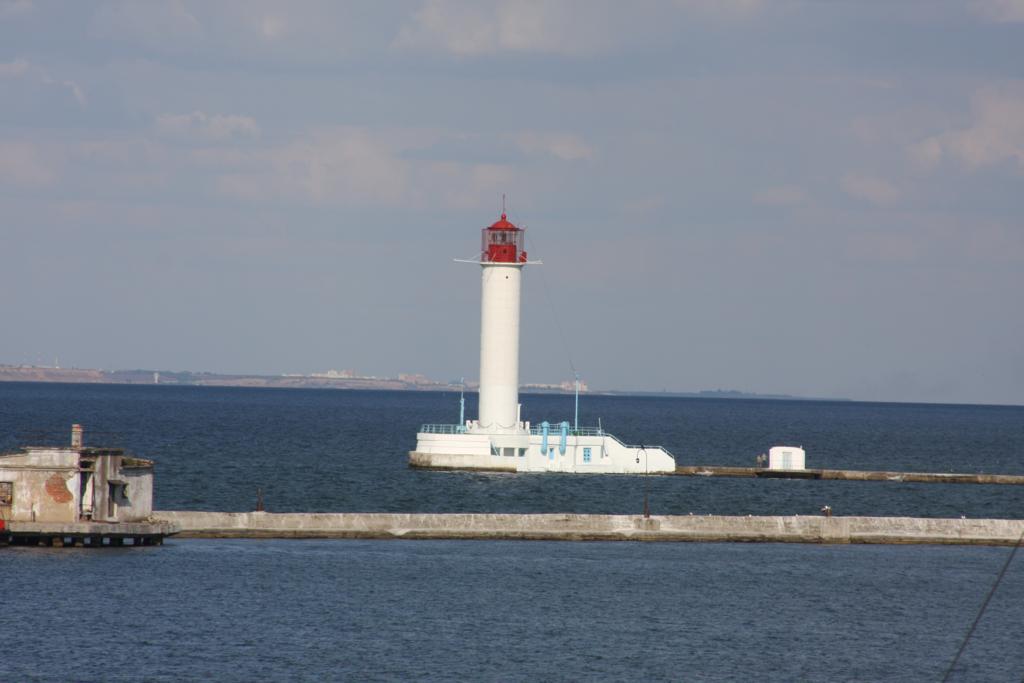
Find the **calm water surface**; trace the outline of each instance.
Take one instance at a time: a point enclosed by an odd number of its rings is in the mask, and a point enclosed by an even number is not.
[[[0,628],[0,681],[357,680],[456,680],[939,681],[1010,550],[1006,548],[691,544],[397,541],[169,541],[165,547],[109,550],[10,548],[0,550],[0,588],[5,599]],[[405,465],[420,423],[457,421],[457,396],[451,394],[18,384],[0,384],[0,451],[41,440],[65,443],[71,422],[85,423],[87,444],[118,445],[157,461],[156,507],[170,509],[248,510],[262,486],[271,511],[449,511],[638,513],[648,485],[654,513],[811,514],[827,502],[840,514],[999,517],[1024,518],[1024,487],[655,477],[472,474],[415,471]],[[593,397],[583,400],[581,422],[601,424],[628,442],[665,445],[685,464],[750,465],[756,455],[777,442],[804,445],[811,467],[1024,473],[1024,412],[1023,408],[780,401]],[[1021,681],[1024,673],[1024,556],[1018,556],[985,614],[954,681]],[[572,397],[525,396],[524,417],[533,421],[571,419]]]
[[[1001,548],[696,544],[398,541],[224,541],[176,540],[160,548],[110,550],[10,548],[0,552],[0,574],[5,591],[0,681],[363,680],[939,681],[1009,550]],[[969,645],[954,681],[1020,681],[1024,668],[1024,562],[1009,572]]]
[[[87,443],[124,446],[137,455],[157,460],[156,506],[163,509],[247,510],[254,508],[256,487],[262,487],[271,511],[391,511],[636,513],[642,509],[643,488],[648,485],[655,514],[814,514],[827,503],[840,515],[891,515],[1024,518],[1024,487],[967,485],[711,478],[493,474],[416,471],[406,465],[421,423],[458,421],[458,395],[437,393],[243,389],[190,387],[0,384],[0,450],[39,440],[38,432],[66,444],[70,423],[84,423]],[[810,467],[948,472],[1024,473],[1024,407],[1004,407],[790,401],[614,397],[585,397],[581,405],[581,424],[600,424],[627,442],[667,446],[681,464],[752,465],[756,455],[779,442],[805,446]],[[572,419],[572,396],[524,395],[524,417],[532,421]],[[475,396],[469,396],[467,414],[476,414]]]

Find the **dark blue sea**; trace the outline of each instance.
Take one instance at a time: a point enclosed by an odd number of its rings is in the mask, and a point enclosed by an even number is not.
[[[241,541],[170,540],[162,547],[100,550],[0,548],[0,681],[393,680],[939,681],[943,676],[1011,549],[972,547],[437,541]],[[161,509],[250,510],[260,487],[270,511],[455,511],[639,513],[647,486],[654,514],[813,514],[825,503],[841,514],[1024,518],[1024,487],[710,478],[468,474],[409,470],[405,461],[421,422],[457,422],[457,394],[179,387],[0,384],[0,451],[31,443],[66,443],[71,422],[85,424],[87,445],[113,445],[157,461],[156,504]],[[752,465],[755,455],[780,442],[805,446],[810,467],[901,470],[1024,473],[1024,407],[621,397],[585,397],[580,423],[601,425],[627,442],[666,446],[684,464]],[[1024,676],[1024,555],[1018,555],[995,593],[951,681],[1021,681]],[[571,420],[571,396],[523,396],[525,419]]]
[[[138,456],[157,460],[156,501],[157,509],[252,510],[260,487],[270,511],[519,512],[633,513],[641,511],[645,485],[655,514],[815,514],[828,503],[838,515],[1024,518],[1024,487],[1012,486],[656,476],[647,477],[540,474],[524,475],[436,472],[408,469],[407,456],[421,423],[458,423],[458,395],[440,393],[145,386],[0,384],[0,451],[39,441],[68,443],[72,422],[84,424],[86,445],[122,446]],[[661,445],[672,451],[680,464],[753,465],[756,456],[776,444],[801,445],[807,450],[808,467],[937,472],[1024,473],[1024,407],[594,396],[581,400],[580,425],[600,425],[627,443]],[[573,420],[572,396],[523,395],[524,420]],[[475,395],[468,395],[467,416],[476,414]]]

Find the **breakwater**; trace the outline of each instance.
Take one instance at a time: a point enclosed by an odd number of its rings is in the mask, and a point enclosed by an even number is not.
[[[171,523],[180,529],[179,537],[206,538],[315,538],[540,540],[761,542],[919,544],[1014,545],[1024,533],[1024,520],[886,517],[765,516],[651,516],[572,514],[302,513],[163,511],[153,514],[158,520]]]
[[[996,484],[1024,486],[1024,475],[1010,474],[918,472],[830,469],[771,469],[754,467],[703,465],[679,465],[671,472],[651,472],[650,475],[673,475],[684,476],[830,480],[935,483]],[[483,466],[464,455],[444,455],[409,452],[409,464],[411,468],[427,470],[461,471],[517,472],[516,463],[494,458]]]
[[[175,534],[179,529],[176,525],[166,521],[105,523],[101,522],[35,522],[17,521],[5,522],[0,519],[0,545],[9,544],[61,547],[69,546],[82,547],[111,547],[153,545],[160,545],[165,537]]]
[[[709,466],[677,466],[674,474],[684,476],[746,477],[865,481],[917,482],[922,483],[961,483],[986,484],[1024,485],[1024,475],[975,473],[942,473],[822,469],[777,470],[749,467]]]

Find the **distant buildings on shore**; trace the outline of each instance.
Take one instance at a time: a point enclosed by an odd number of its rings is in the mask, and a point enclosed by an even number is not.
[[[474,392],[478,386],[476,382],[438,381],[419,373],[400,373],[397,378],[360,375],[357,371],[349,369],[338,370],[334,369],[310,374],[254,375],[238,375],[201,372],[180,372],[145,370],[107,370],[18,365],[0,365],[0,381],[109,384],[141,384],[286,388],[317,388],[450,391],[464,389]],[[524,391],[570,393],[574,390],[574,382],[567,381],[556,384],[527,384],[522,387]],[[585,383],[581,383],[581,392],[587,391]]]
[[[567,380],[557,384],[529,383],[521,385],[521,389],[525,391],[556,392],[561,393],[573,393],[575,390],[575,382]],[[579,382],[579,391],[586,394],[589,390],[586,382]]]
[[[260,387],[275,388],[319,388],[436,391],[478,391],[477,381],[437,381],[418,373],[401,373],[396,378],[365,376],[352,369],[334,370],[309,374],[253,375],[237,375],[200,372],[180,372],[145,370],[114,370],[63,368],[50,366],[0,365],[0,382],[37,382],[105,384],[127,384]],[[587,384],[580,381],[580,392],[603,395],[668,396],[687,398],[814,400],[819,399],[781,394],[760,394],[721,389],[688,392],[625,390],[602,390],[591,392]],[[524,393],[545,393],[572,394],[575,390],[574,381],[568,380],[558,383],[526,383],[519,386]],[[850,400],[842,398],[829,398],[825,400]]]
[[[352,370],[342,370],[340,371],[332,369],[324,373],[315,373],[311,376],[315,377],[335,379],[345,379],[356,378],[357,374]]]

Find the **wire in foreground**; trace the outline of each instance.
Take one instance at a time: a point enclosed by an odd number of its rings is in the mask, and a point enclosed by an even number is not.
[[[1020,537],[1013,548],[981,606],[977,615],[966,635],[950,665],[942,679],[943,683],[947,681],[954,670],[961,656],[981,619],[998,587],[1006,573],[1024,539],[1024,532],[1022,532]]]

